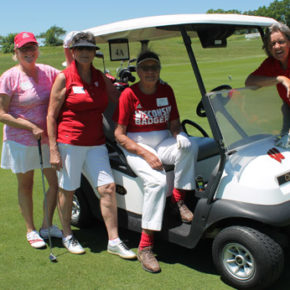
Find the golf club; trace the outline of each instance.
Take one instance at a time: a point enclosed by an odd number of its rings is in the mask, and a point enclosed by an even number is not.
[[[48,225],[49,225],[48,216],[48,212],[47,199],[46,195],[45,184],[43,168],[43,162],[41,144],[41,139],[42,138],[38,139],[38,146],[40,162],[42,179],[43,192],[44,196],[44,202],[45,216],[47,224]],[[57,262],[57,260],[56,256],[53,255],[52,250],[52,244],[50,232],[50,227],[48,227],[48,235],[49,241],[50,253],[49,258],[51,262]]]

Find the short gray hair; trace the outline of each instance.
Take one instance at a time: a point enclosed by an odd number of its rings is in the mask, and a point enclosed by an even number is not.
[[[280,32],[284,34],[287,38],[289,41],[290,39],[290,29],[287,25],[283,23],[278,22],[273,24],[272,24],[266,31],[264,38],[264,43],[263,47],[265,51],[268,56],[272,56],[269,45],[270,43],[270,38],[272,33],[276,32]]]

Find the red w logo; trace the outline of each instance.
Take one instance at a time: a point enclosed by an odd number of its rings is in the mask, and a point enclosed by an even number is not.
[[[278,149],[274,147],[272,148],[269,150],[268,150],[267,154],[272,158],[281,163],[284,158],[285,160],[285,158],[282,153],[280,153]]]

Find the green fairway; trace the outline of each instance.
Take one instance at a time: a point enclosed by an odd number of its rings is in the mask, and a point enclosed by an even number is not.
[[[49,261],[49,248],[42,250],[36,250],[29,246],[26,240],[24,221],[18,208],[16,177],[10,171],[0,169],[0,203],[1,219],[0,240],[0,289],[164,289],[173,289],[216,290],[233,289],[222,282],[213,265],[211,254],[211,241],[203,241],[193,250],[183,248],[157,239],[155,251],[158,256],[162,270],[161,274],[151,274],[144,271],[138,261],[127,261],[106,252],[107,238],[104,226],[100,223],[91,228],[81,230],[74,227],[74,234],[86,250],[86,254],[81,256],[69,254],[58,240],[53,240],[54,247],[53,252],[57,257],[58,263],[54,264]],[[207,91],[223,84],[227,84],[233,87],[243,87],[245,79],[249,73],[253,71],[265,57],[260,40],[253,39],[245,41],[243,36],[233,36],[233,41],[227,48],[211,49],[202,49],[199,43],[194,41],[193,45],[204,80]],[[194,111],[201,97],[181,38],[171,40],[151,42],[150,48],[160,55],[162,65],[161,78],[173,87],[182,119],[188,118],[194,120],[209,132],[209,128],[206,118],[199,118]],[[43,47],[38,62],[46,63],[61,69],[64,58],[62,46],[53,48]],[[40,170],[35,172],[34,195],[34,215],[37,228],[41,227],[43,194],[42,190]],[[139,234],[120,229],[120,235],[136,253],[139,240]],[[287,273],[290,269],[290,265],[286,258],[285,270],[281,278],[271,289],[290,289],[290,282]],[[0,74],[4,71],[15,64],[10,55],[4,55],[0,53]],[[106,67],[115,75],[115,70],[121,63],[110,63],[108,57],[109,53],[107,45],[99,45],[105,56]],[[132,59],[139,51],[139,46],[133,44],[130,49]],[[95,66],[103,70],[101,59],[95,59]],[[56,212],[54,223],[60,226],[59,218]],[[2,140],[2,124],[0,124],[0,136]],[[229,60],[229,56],[236,56],[238,51],[238,56]]]

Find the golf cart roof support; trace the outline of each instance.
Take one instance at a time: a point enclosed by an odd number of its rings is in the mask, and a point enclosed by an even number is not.
[[[147,50],[148,48],[149,40],[142,40],[140,41],[141,45],[141,50],[142,52]]]
[[[180,29],[185,46],[186,47],[189,58],[198,84],[200,92],[201,92],[201,96],[205,95],[206,91],[198,66],[193,50],[191,46],[191,40],[186,31],[185,27],[183,26],[184,25],[180,26]]]
[[[225,151],[223,142],[222,137],[217,125],[215,125],[217,130],[212,130],[212,133],[217,132],[214,137],[218,144],[219,149],[221,158],[219,164],[215,179],[210,185],[207,191],[208,195],[207,203],[210,204],[213,200],[216,190],[218,186],[221,175],[222,175],[226,159]],[[191,45],[191,40],[186,31],[185,27],[182,25],[180,29],[185,46],[187,50],[188,55],[198,84],[202,99],[205,99],[206,90],[202,79],[196,59]],[[207,110],[208,114],[209,114],[208,119],[210,119],[210,110]],[[206,108],[210,106],[209,104],[205,104]],[[212,122],[209,122],[209,123],[212,128]],[[216,120],[213,117],[212,120]]]
[[[214,114],[210,103],[207,96],[206,98],[205,94],[202,99],[204,106],[206,110],[207,116],[213,135],[214,138],[217,143],[219,151],[220,156],[220,160],[217,166],[214,170],[214,172],[208,183],[208,185],[205,192],[205,196],[207,197],[207,203],[210,204],[214,201],[214,197],[216,193],[219,183],[220,180],[224,171],[224,169],[227,158],[226,152],[222,136],[219,128],[215,118],[213,116]]]

